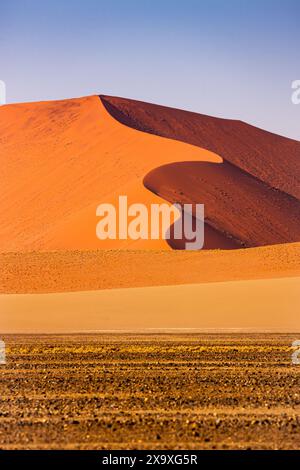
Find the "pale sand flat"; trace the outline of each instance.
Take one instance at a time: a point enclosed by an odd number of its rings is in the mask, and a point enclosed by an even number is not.
[[[300,332],[299,301],[300,277],[279,279],[224,282],[193,285],[116,289],[99,291],[47,294],[0,294],[1,333],[16,332],[36,333],[89,331],[102,330],[177,329],[197,328],[202,329],[210,328],[243,329]]]

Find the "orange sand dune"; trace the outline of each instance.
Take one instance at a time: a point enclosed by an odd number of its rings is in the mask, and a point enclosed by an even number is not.
[[[300,241],[299,217],[300,175],[300,143],[260,130],[241,122],[219,119],[122,99],[94,96],[79,99],[4,106],[0,107],[0,166],[1,170],[0,221],[0,293],[1,325],[8,331],[15,321],[16,328],[31,331],[40,320],[46,332],[61,320],[70,323],[70,318],[75,315],[71,327],[85,328],[132,327],[175,327],[213,325],[262,327],[291,327],[294,323],[299,270],[299,243],[286,243]],[[164,201],[198,202],[207,205],[205,247],[227,249],[196,252],[171,251],[165,240],[147,241],[101,241],[96,238],[96,208],[101,203],[116,203],[119,195],[127,195],[129,204],[135,202],[149,204]],[[67,291],[108,290],[112,291],[83,294]],[[205,299],[202,310],[198,309],[194,299]],[[51,296],[27,295],[27,293],[58,293]],[[260,246],[256,248],[227,250],[241,246]],[[261,309],[261,305],[269,308],[267,317]],[[205,313],[207,322],[201,323],[201,314]],[[231,282],[246,279],[246,284]],[[296,279],[273,280],[279,278],[292,277]],[[211,287],[197,283],[214,283]],[[276,318],[272,324],[273,306]],[[219,287],[217,281],[227,281]],[[110,313],[106,323],[105,311]],[[177,286],[190,283],[196,286]],[[154,294],[157,302],[150,302]],[[293,302],[287,305],[292,294]]]
[[[263,278],[290,277],[300,276],[300,243],[296,243],[237,250],[215,250],[195,252],[181,251],[148,251],[118,250],[72,251],[9,253],[0,253],[0,293],[39,293],[138,287],[200,283],[219,281],[230,281]]]
[[[255,128],[240,122],[214,118],[144,103],[116,98],[94,96],[80,99],[2,106],[0,110],[0,155],[2,189],[0,197],[0,248],[1,252],[16,251],[80,249],[170,249],[165,240],[111,240],[101,241],[96,238],[96,208],[101,202],[116,203],[119,195],[127,195],[129,202],[151,203],[163,201],[205,203],[207,210],[206,217],[205,248],[234,248],[300,241],[300,228],[299,181],[300,143]]]
[[[1,162],[0,227],[0,246],[2,251],[39,250],[79,248],[120,248],[133,245],[132,241],[118,242],[113,241],[104,243],[96,238],[96,208],[101,202],[114,203],[119,195],[128,195],[129,202],[140,202],[148,205],[152,202],[162,201],[144,188],[142,181],[146,173],[159,165],[183,160],[221,162],[221,158],[211,152],[190,145],[140,132],[122,125],[108,113],[97,96],[79,99],[1,106],[0,111],[1,132],[0,136]],[[161,239],[161,243],[145,241],[145,245],[138,243],[138,248],[168,248],[167,243]]]

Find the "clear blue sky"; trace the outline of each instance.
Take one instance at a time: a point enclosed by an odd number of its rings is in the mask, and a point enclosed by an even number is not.
[[[272,131],[300,140],[300,107],[291,103],[291,82],[300,78],[300,0],[6,0],[2,0],[0,14],[0,78],[7,83],[7,102],[17,102],[56,99],[103,93],[144,100],[218,116],[241,119]]]

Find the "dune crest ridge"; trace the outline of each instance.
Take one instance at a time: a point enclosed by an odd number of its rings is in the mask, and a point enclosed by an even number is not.
[[[141,131],[177,140],[207,149],[221,156],[223,160],[227,161],[269,185],[299,199],[300,195],[300,142],[267,131],[241,121],[214,117],[183,110],[135,100],[111,96],[99,95],[108,112],[125,125]]]

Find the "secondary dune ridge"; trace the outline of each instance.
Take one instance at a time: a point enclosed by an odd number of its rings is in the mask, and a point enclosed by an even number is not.
[[[0,293],[37,293],[96,290],[167,285],[192,284],[225,281],[248,280],[300,276],[299,260],[300,256],[300,243],[296,243],[247,249],[231,250],[214,250],[194,252],[182,251],[112,250],[67,251],[15,253],[0,253]]]

